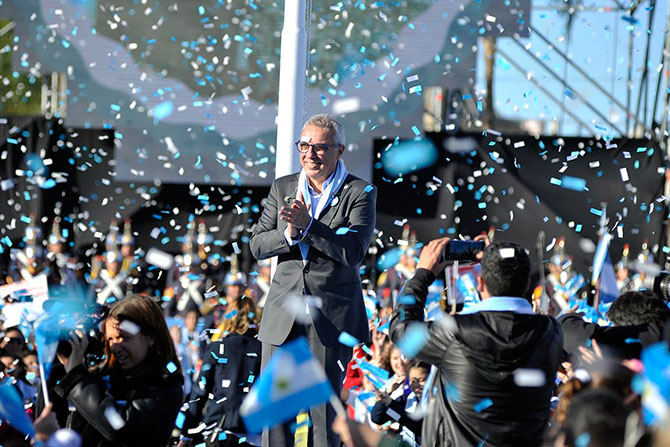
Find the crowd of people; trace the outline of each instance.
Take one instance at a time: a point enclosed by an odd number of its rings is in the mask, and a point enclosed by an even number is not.
[[[111,224],[104,252],[87,266],[68,255],[57,219],[48,238],[42,237],[32,222],[13,254],[3,284],[27,284],[41,275],[47,277],[49,296],[35,320],[11,310],[36,298],[21,289],[1,297],[0,386],[14,387],[38,433],[33,440],[7,420],[0,422],[0,445],[10,447],[46,441],[47,445],[118,446],[340,446],[532,446],[577,447],[667,445],[669,363],[652,372],[651,351],[670,340],[670,310],[663,298],[645,289],[644,271],[634,272],[627,246],[616,268],[620,295],[610,303],[601,302],[575,270],[560,238],[540,275],[532,275],[529,251],[494,232],[474,237],[483,247],[458,272],[445,254],[451,242],[447,237],[420,244],[407,226],[393,251],[398,258],[363,288],[359,269],[373,234],[375,189],[347,172],[341,160],[344,144],[341,128],[331,116],[310,117],[297,144],[304,173],[276,180],[249,243],[258,263],[250,272],[241,272],[235,254],[227,258],[214,254],[204,223],[190,219],[181,252],[166,271],[135,245],[130,222]],[[261,434],[247,431],[239,408],[273,354],[286,343],[304,336],[347,413],[325,404],[306,409],[309,423],[298,423],[295,416]],[[57,351],[48,369],[36,348],[49,317],[56,325]],[[641,385],[653,373],[665,380],[650,410],[644,399],[654,393]],[[149,293],[160,274],[168,277],[161,293]],[[650,262],[649,249],[644,246],[638,261]],[[294,433],[306,427],[309,436],[300,441]],[[271,279],[270,257],[277,256],[277,267]]]

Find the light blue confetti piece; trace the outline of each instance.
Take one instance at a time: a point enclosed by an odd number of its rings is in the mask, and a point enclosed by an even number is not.
[[[550,184],[554,185],[561,186],[562,182],[560,179],[555,178],[551,177],[553,178],[550,178]]]
[[[177,371],[177,367],[174,363],[170,361],[166,366],[166,369],[171,373],[175,373],[173,372]]]
[[[488,408],[494,404],[490,398],[485,398],[480,401],[473,406],[474,410],[478,413],[479,413],[485,409]]]
[[[352,348],[359,344],[359,340],[355,337],[345,331],[342,331],[339,336],[338,339],[339,342],[344,345]]]
[[[166,101],[161,103],[154,107],[153,112],[153,118],[158,121],[160,121],[168,117],[172,114],[174,107],[172,101]]]
[[[380,256],[377,262],[377,266],[378,270],[382,271],[387,270],[397,264],[400,260],[403,250],[399,247],[392,249],[385,252]]]
[[[589,433],[585,432],[579,435],[575,440],[575,447],[588,447],[590,444],[590,437]]]
[[[43,189],[50,189],[57,185],[56,184],[55,180],[51,179],[48,179],[38,186]]]
[[[23,215],[20,218],[21,221],[25,223],[30,224],[31,220],[30,217]]]
[[[199,6],[198,9],[199,15],[201,15],[201,16],[205,14],[205,8],[203,6]]]
[[[416,300],[414,296],[410,295],[403,295],[397,299],[397,303],[399,304],[406,305],[412,305],[416,303]]]
[[[387,174],[395,177],[413,172],[433,165],[438,160],[438,152],[433,143],[427,140],[421,140],[417,141],[404,141],[393,147],[385,151],[382,156],[382,164]]]
[[[406,357],[411,359],[415,357],[427,343],[429,333],[426,325],[422,323],[415,323],[408,328],[402,338],[398,341],[397,345],[404,355]]]
[[[412,125],[412,130],[416,136],[419,136],[420,135],[420,131],[418,127],[415,124],[413,127]]]
[[[579,233],[580,231],[581,233],[582,228],[582,224],[577,224],[575,228],[575,231]]]
[[[585,191],[587,188],[586,184],[586,180],[581,178],[569,176],[563,176],[561,179],[561,184],[562,188],[572,190],[579,192]]]
[[[183,412],[179,412],[176,419],[175,424],[176,427],[180,429],[182,428],[186,418],[185,414]]]
[[[599,209],[591,208],[590,210],[590,214],[591,213],[598,216],[602,216],[603,211]]]
[[[336,235],[344,235],[351,231],[348,227],[341,227],[336,230]]]
[[[635,338],[626,338],[625,341],[625,343],[629,344],[636,343],[641,343],[641,341],[639,339]]]
[[[368,193],[372,191],[373,189],[374,191],[374,186],[370,185],[367,185],[364,189],[364,191]]]
[[[448,400],[452,401],[457,403],[461,401],[461,398],[460,393],[457,387],[453,384],[449,382],[446,385],[446,393]],[[434,394],[436,394],[438,389],[434,389]]]

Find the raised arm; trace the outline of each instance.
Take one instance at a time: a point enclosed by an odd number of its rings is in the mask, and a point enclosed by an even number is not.
[[[396,304],[390,323],[389,334],[392,342],[396,344],[405,336],[409,328],[413,325],[426,325],[428,336],[426,341],[416,358],[431,364],[439,365],[443,359],[445,353],[453,338],[449,323],[452,317],[446,316],[434,323],[425,323],[424,318],[424,309],[429,286],[435,279],[435,274],[443,269],[444,265],[438,263],[441,254],[450,239],[444,238],[432,241],[423,248],[415,274],[405,285]]]

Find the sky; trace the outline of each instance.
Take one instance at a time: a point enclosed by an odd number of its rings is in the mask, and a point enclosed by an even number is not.
[[[655,94],[667,15],[667,0],[658,0],[650,34],[648,31],[648,21],[653,9],[649,1],[642,2],[635,12],[632,22],[629,15],[617,9],[614,1],[587,2],[585,6],[588,10],[578,12],[574,18],[569,48],[566,29],[567,15],[558,13],[555,6],[561,2],[533,1],[531,25],[550,40],[560,50],[569,54],[573,62],[580,67],[595,81],[622,104],[626,106],[629,54],[629,36],[633,34],[631,110],[635,111],[644,65],[647,34],[651,36],[649,64],[649,75],[647,104],[649,109],[647,123],[649,123]],[[538,119],[548,122],[552,121],[561,134],[586,136],[594,133],[617,136],[618,132],[584,104],[579,95],[621,130],[625,128],[625,112],[604,95],[573,67],[567,69],[567,84],[573,89],[567,92],[562,84],[514,42],[514,38],[502,38],[497,43],[499,48],[520,65],[538,82],[566,104],[589,128],[585,128],[566,114],[561,124],[561,107],[529,81],[506,60],[498,54],[496,61],[494,82],[495,108],[498,115],[504,118],[517,120]],[[531,37],[520,39],[523,44],[562,79],[566,63],[564,59],[538,36],[531,33]],[[485,81],[483,73],[484,56],[480,50],[478,65],[478,89],[485,90]],[[656,116],[659,121],[662,114],[663,102],[662,96],[659,100]],[[551,124],[545,123],[544,131],[552,131]],[[645,105],[642,101],[640,116]]]

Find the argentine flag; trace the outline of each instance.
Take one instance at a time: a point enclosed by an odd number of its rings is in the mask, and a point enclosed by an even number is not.
[[[321,366],[312,356],[305,338],[301,337],[278,348],[271,358],[240,407],[240,412],[246,428],[249,433],[259,433],[266,427],[271,427],[292,419],[302,410],[329,401],[334,392]]]

